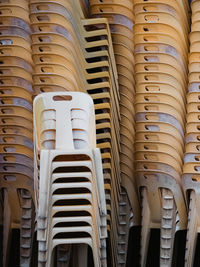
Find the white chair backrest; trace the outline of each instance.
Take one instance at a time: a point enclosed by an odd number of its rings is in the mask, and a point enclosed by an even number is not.
[[[79,92],[61,92],[55,93],[44,93],[37,96],[34,101],[34,131],[37,149],[39,150],[44,149],[60,149],[64,150],[79,149],[88,149],[96,147],[96,133],[95,120],[94,107],[92,99],[89,95]]]

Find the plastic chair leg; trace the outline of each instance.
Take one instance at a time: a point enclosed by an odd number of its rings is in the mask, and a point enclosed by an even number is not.
[[[141,266],[144,267],[146,264],[147,255],[149,242],[150,236],[150,210],[148,202],[147,194],[147,190],[148,189],[144,188],[141,190],[142,204],[142,215],[141,213],[142,218],[141,223],[142,227],[141,234],[141,247],[140,251],[141,261]]]
[[[3,265],[4,267],[8,265],[8,255],[10,246],[11,236],[11,211],[9,203],[8,194],[7,190],[4,190],[4,203],[3,220]]]
[[[21,222],[20,233],[20,266],[30,266],[31,262],[32,244],[33,240],[34,228],[34,205],[32,199],[32,197],[29,191],[22,189],[19,192],[20,201],[22,212]]]
[[[166,189],[161,189],[162,201],[162,213],[161,226],[160,247],[160,266],[171,266],[172,258],[173,256],[174,238],[176,230],[176,213],[177,209],[175,203],[173,194],[170,190]]]
[[[47,257],[46,241],[38,241],[38,267],[46,267]]]
[[[197,239],[198,233],[198,214],[199,208],[198,210],[197,203],[196,194],[193,190],[190,194],[189,210],[188,217],[187,235],[186,240],[185,260],[185,266],[190,267],[194,266],[193,265],[194,258]]]

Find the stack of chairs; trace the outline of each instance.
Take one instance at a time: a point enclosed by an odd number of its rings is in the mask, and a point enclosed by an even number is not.
[[[24,0],[6,0],[0,2],[0,99],[0,186],[2,199],[3,235],[3,261],[0,265],[7,266],[12,260],[13,251],[9,251],[12,237],[13,229],[20,229],[20,266],[30,266],[34,220],[33,185],[34,187],[33,172],[33,139],[32,98],[33,94],[32,85],[32,68],[33,68],[30,33],[31,34],[29,18],[29,10],[28,1]]]
[[[36,184],[36,197],[38,232],[37,231],[38,245],[38,266],[53,266],[57,259],[57,266],[62,266],[70,263],[70,251],[75,245],[78,250],[71,261],[72,266],[88,266],[88,256],[87,246],[91,247],[95,267],[106,266],[106,240],[107,235],[106,218],[106,207],[103,176],[100,150],[96,146],[95,119],[93,102],[90,96],[87,94],[76,92],[56,92],[40,94],[34,99],[34,135],[35,167],[34,172]],[[56,253],[57,246],[68,246],[64,250],[65,254]]]
[[[122,1],[116,0],[107,0],[103,1],[95,0],[90,0],[90,13],[92,17],[104,18],[108,19],[112,40],[115,59],[117,67],[120,98],[120,165],[122,193],[121,198],[126,191],[132,208],[134,225],[140,225],[140,216],[136,185],[134,177],[134,141],[135,137],[134,104],[135,87],[134,72],[134,35],[133,28],[134,22],[133,1],[131,0]],[[125,266],[126,262],[126,254],[128,241],[129,223],[125,226],[121,232],[120,228],[126,222],[119,215],[119,230],[118,255],[117,264],[120,266]],[[123,213],[126,213],[125,208]]]
[[[30,0],[30,14],[31,26],[33,31],[32,38],[32,42],[33,60],[35,64],[35,71],[33,75],[33,85],[36,95],[44,92],[67,91],[78,91],[87,92],[93,99],[95,108],[97,147],[101,150],[107,206],[107,222],[109,233],[112,232],[113,237],[109,235],[109,243],[113,243],[117,236],[116,223],[119,208],[118,204],[120,197],[120,178],[119,153],[120,147],[119,124],[120,117],[119,108],[119,98],[118,79],[108,22],[105,18],[90,19],[85,19],[79,1],[44,1]],[[115,242],[112,246],[116,251]]]
[[[187,97],[187,118],[185,143],[185,152],[183,172],[182,180],[183,186],[189,209],[188,214],[188,219],[187,234],[186,243],[185,262],[185,266],[195,266],[195,254],[197,242],[197,237],[199,232],[200,220],[199,216],[200,200],[200,185],[199,181],[200,175],[199,176],[200,167],[199,162],[200,158],[199,154],[200,146],[200,142],[199,144],[200,137],[199,133],[200,129],[200,95],[199,91],[200,87],[200,48],[199,50],[200,38],[199,32],[200,20],[199,16],[200,14],[200,1],[192,1],[191,5],[192,13],[192,20],[190,38],[189,70],[189,81]]]
[[[187,76],[188,30],[188,5],[187,1],[149,1],[135,0],[134,4],[135,26],[134,24],[135,60],[135,78],[136,82],[135,109],[136,128],[135,147],[135,171],[142,209],[141,252],[141,266],[145,266],[147,259],[147,254],[149,245],[150,231],[153,228],[160,229],[160,252],[156,252],[159,256],[160,266],[173,266],[173,260],[174,237],[177,230],[186,229],[187,219],[186,207],[181,185],[181,177],[183,164],[184,142]]]

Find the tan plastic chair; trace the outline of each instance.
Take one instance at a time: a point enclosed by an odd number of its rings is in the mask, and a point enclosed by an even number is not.
[[[136,45],[135,50],[136,51],[135,60],[136,64],[139,63],[144,63],[148,64],[155,63],[163,63],[167,65],[173,66],[182,76],[183,74],[184,79],[186,79],[186,70],[184,66],[184,64],[182,60],[178,60],[177,57],[180,58],[180,56],[176,53],[167,54],[162,52],[158,52],[160,51],[156,49],[156,45],[145,45],[140,44],[142,45]],[[149,52],[149,49],[153,49],[154,47],[154,50],[150,50]]]
[[[172,116],[168,114],[155,112],[143,112],[143,111],[141,112],[136,114],[136,122],[143,122],[152,123],[152,125],[150,125],[150,127],[147,125],[145,126],[146,130],[159,131],[160,127],[160,124],[158,127],[157,123],[161,122],[162,123],[167,123],[175,127],[180,133],[183,138],[184,136],[184,134],[183,129],[180,124],[175,117]]]
[[[197,144],[200,140],[200,138],[199,133],[195,132],[189,132],[191,133],[186,133],[185,139],[186,143],[191,142],[197,142]]]
[[[6,134],[18,134],[24,136],[31,139],[30,140],[34,139],[33,138],[32,130],[31,132],[24,127],[22,126],[16,126],[14,125],[10,126],[6,126],[6,127],[2,125],[0,125],[0,133],[1,135]]]
[[[6,76],[18,76],[26,80],[31,83],[32,81],[32,77],[31,73],[27,71],[23,68],[16,66],[3,66],[1,67],[0,68],[0,78]]]
[[[185,27],[181,27],[180,23],[175,16],[174,16],[169,13],[161,12],[148,12],[148,14],[145,10],[145,12],[139,13],[135,16],[135,24],[144,23],[159,23],[165,25],[167,25],[166,24],[175,29],[176,29],[179,34],[186,42],[187,44],[187,37],[188,29],[187,31],[186,26],[184,23]]]
[[[98,5],[91,5],[90,9],[90,13],[93,15],[102,14],[121,14],[133,21],[134,21],[134,17],[133,13],[132,4],[128,5],[123,5],[122,3],[118,3],[113,5],[114,4],[103,4],[105,3]]]
[[[199,102],[189,102],[187,105],[187,111],[188,113],[195,112],[199,112],[200,107]]]
[[[0,78],[1,88],[4,88],[6,86],[10,87],[11,86],[16,86],[21,87],[31,93],[33,93],[32,84],[30,83],[26,80],[20,77],[14,76],[1,76]]]
[[[144,93],[150,93],[148,94],[154,93],[158,94],[161,93],[165,94],[169,94],[175,98],[177,98],[185,103],[186,103],[186,94],[181,91],[176,90],[176,88],[171,86],[168,84],[160,82],[145,82],[147,83],[142,83],[137,86],[136,89],[136,94],[137,92]]]
[[[74,76],[70,69],[68,69],[64,66],[56,64],[38,64],[36,65],[35,66],[35,74],[39,75],[41,74],[52,75],[50,74],[55,75],[59,73],[59,75],[67,80],[72,84],[74,85],[74,87],[78,89],[79,87],[77,79]]]
[[[145,103],[139,103],[135,104],[135,111],[136,113],[143,112],[155,112],[164,113],[168,114],[177,119],[177,120],[182,127],[183,129],[184,125],[184,119],[179,113],[177,110],[175,110],[173,106],[166,104],[149,103]]]
[[[160,122],[137,122],[135,127],[136,133],[141,131],[143,132],[145,131],[150,132],[154,131],[152,132],[165,132],[173,136],[177,139],[180,144],[182,143],[183,145],[183,138],[178,130],[171,124],[164,122],[166,123]]]
[[[148,72],[150,73],[143,72],[139,73],[138,73],[135,78],[137,84],[147,83],[162,83],[168,84],[173,87],[176,87],[178,91],[183,92],[187,89],[185,87],[183,88],[177,80],[171,75],[164,73],[154,73]]]
[[[200,39],[199,32],[197,31],[192,31],[189,36],[190,42],[191,44],[199,41]]]
[[[159,63],[155,63],[149,62],[151,63],[136,63],[135,68],[136,73],[144,72],[149,73],[147,72],[155,73],[160,72],[168,74],[171,76],[173,75],[176,80],[184,87],[182,88],[186,87],[186,76],[179,73],[178,72],[175,68],[170,65],[166,64]],[[173,74],[174,72],[174,76]]]
[[[181,155],[172,147],[167,144],[163,143],[149,142],[142,142],[136,141],[135,144],[135,150],[138,151],[145,151],[149,152],[158,151],[157,153],[164,152],[162,153],[167,153],[176,158],[176,161],[179,162],[180,166],[183,162],[182,163],[182,158],[183,154]]]
[[[144,20],[145,19],[138,20],[138,23],[134,25],[134,30],[139,33],[147,34],[151,33],[155,33],[159,34],[168,33],[168,35],[173,37],[178,41],[182,41],[183,48],[187,49],[188,45],[188,42],[186,34],[179,32],[179,29],[175,27],[168,24],[167,20],[164,19],[163,22],[160,22],[160,17],[158,21],[158,16],[157,16],[155,21],[151,24]],[[151,16],[148,18],[151,19]],[[144,16],[146,15],[145,13]]]
[[[145,3],[139,2],[141,3],[136,3],[134,7],[134,11],[135,15],[136,15],[145,11],[148,15],[149,12],[151,12],[168,13],[176,18],[180,19],[179,20],[179,24],[181,21],[182,26],[188,29],[188,18],[187,18],[185,13],[184,12],[180,12],[180,8],[177,4],[173,3],[174,4],[170,6],[170,4],[163,1],[158,3],[158,1],[156,4],[156,1],[152,1],[152,2]]]
[[[153,25],[147,24],[149,25],[143,24],[142,25],[138,25],[136,29],[135,27],[135,42],[136,44],[140,43],[149,42],[154,42],[162,44],[169,45],[177,49],[181,55],[182,55],[184,60],[187,62],[187,55],[185,45],[181,44],[183,43],[178,43],[178,39],[171,36],[171,34],[167,34],[165,31],[161,31],[159,27],[155,27],[157,25]],[[150,27],[150,26],[154,26],[154,27]]]
[[[142,132],[136,133],[135,138],[136,141],[140,141],[155,142],[160,143],[160,142],[164,143],[167,139],[168,140],[168,144],[175,147],[175,148],[179,153],[180,155],[183,154],[183,147],[178,141],[175,137],[172,136],[167,133],[163,132],[150,132],[148,133],[144,131],[145,132]]]
[[[5,16],[21,18],[28,23],[29,23],[29,15],[28,10],[24,9],[23,6],[19,5],[21,6],[15,5],[2,5],[4,6],[0,6],[0,10],[1,12],[0,17],[4,17]]]
[[[0,36],[0,44],[3,46],[0,48],[4,48],[4,46],[6,46],[11,45],[11,48],[13,44],[15,46],[19,46],[25,49],[31,53],[31,49],[30,42],[23,38],[19,36],[10,35],[8,36]]]
[[[2,86],[1,84],[0,93],[2,95],[4,95],[4,97],[11,97],[13,98],[18,97],[26,99],[27,101],[31,103],[32,99],[32,93],[25,89],[21,87],[14,86],[13,85],[11,89],[10,86]]]
[[[171,106],[175,106],[176,108],[182,115],[183,117],[185,114],[185,107],[184,103],[179,100],[181,99],[177,99],[173,97],[169,94],[165,94],[158,92],[160,93],[148,93],[150,92],[143,93],[139,93],[139,91],[135,97],[135,103],[142,103],[146,102],[147,104],[150,103],[161,103],[159,104],[166,103],[170,103]]]
[[[11,32],[9,33],[16,35],[13,33],[13,29],[16,29],[16,31],[20,31],[21,33],[25,31],[26,32],[29,34],[31,33],[30,25],[22,19],[20,18],[9,16],[1,16],[0,19],[1,26],[6,27],[6,29],[1,29],[1,32]],[[23,35],[25,34],[25,36],[29,38],[25,32]],[[8,35],[7,33],[6,35]],[[12,27],[14,28],[11,28]]]
[[[182,1],[175,2],[170,0],[170,1],[167,2],[167,5],[169,5],[169,7],[172,7],[177,10],[180,14],[181,15],[185,17],[187,22],[188,21],[189,21],[188,11],[189,7],[188,2],[186,1],[182,2]],[[153,0],[149,0],[147,4],[159,4],[163,3],[161,4],[166,4],[166,1]],[[137,0],[134,2],[134,6],[138,4],[141,4],[141,0]]]
[[[1,7],[12,5],[10,6],[14,5],[15,6],[20,6],[27,10],[27,11],[29,10],[27,1],[25,0],[19,1],[21,0],[4,0],[6,1],[1,1],[0,6]]]
[[[6,116],[1,115],[0,118],[0,123],[5,126],[8,125],[15,125],[16,123],[16,126],[24,125],[27,129],[31,130],[32,128],[32,121],[30,121],[26,119],[23,117],[18,116],[14,116],[10,115],[12,116],[4,115]]]
[[[5,37],[8,36],[19,36],[25,39],[29,42],[31,41],[30,38],[30,32],[28,32],[24,29],[23,29],[18,26],[4,26],[4,27],[0,29],[0,31],[1,35]]]
[[[200,121],[200,113],[196,112],[190,112],[192,113],[187,113],[187,123],[198,122]]]
[[[199,143],[193,142],[188,142],[185,146],[186,153],[198,153],[200,149],[200,147]]]
[[[156,169],[156,172],[149,174],[148,171],[136,172],[137,178],[137,182],[140,189],[142,200],[142,230],[141,251],[142,255],[141,264],[145,263],[147,255],[147,249],[149,241],[150,233],[150,228],[161,228],[161,252],[160,264],[170,264],[172,258],[173,250],[174,237],[176,230],[176,212],[178,212],[180,220],[179,223],[179,227],[183,230],[186,226],[187,221],[186,214],[186,207],[183,205],[184,199],[181,191],[180,180],[178,184],[174,177],[168,174],[164,174]],[[160,203],[160,193],[163,200]],[[158,203],[158,205],[155,210],[155,203]],[[163,219],[160,219],[160,212]],[[171,216],[166,216],[170,212]],[[169,217],[165,220],[165,216]],[[170,200],[170,206],[169,203],[169,198]]]
[[[33,158],[33,152],[32,148],[29,148],[23,145],[17,144],[9,144],[5,143],[7,144],[0,144],[0,149],[2,153],[8,152],[12,153],[10,152],[18,153],[24,155],[25,155],[30,158]],[[18,167],[16,164],[16,168]]]

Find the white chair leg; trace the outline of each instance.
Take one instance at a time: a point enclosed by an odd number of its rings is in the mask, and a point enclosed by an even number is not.
[[[160,266],[165,267],[170,267],[172,262],[173,252],[174,243],[174,239],[176,228],[176,207],[174,199],[173,194],[170,190],[166,189],[162,189],[161,191],[162,199],[162,213],[161,226],[160,247]]]

